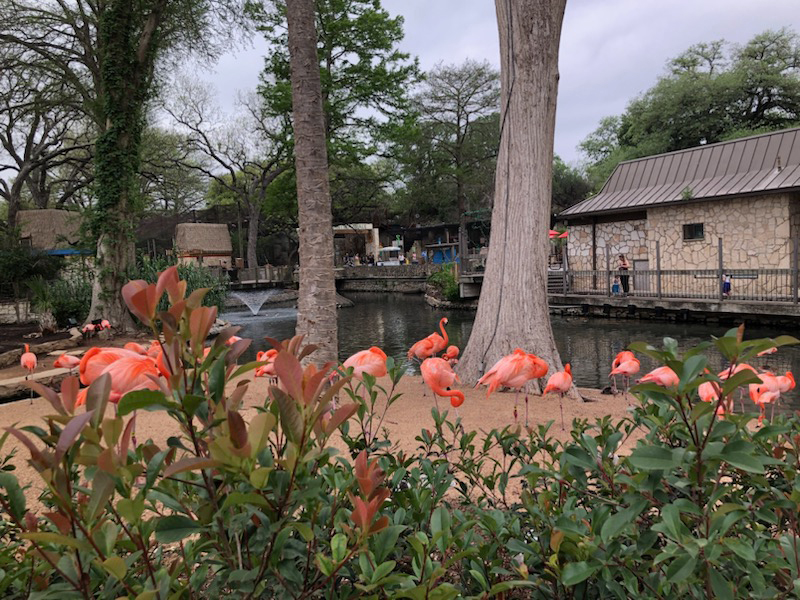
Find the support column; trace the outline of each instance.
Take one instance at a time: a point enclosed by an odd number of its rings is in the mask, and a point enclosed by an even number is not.
[[[656,265],[657,287],[657,298],[660,299],[662,298],[662,287],[661,264],[660,241],[656,240]]]

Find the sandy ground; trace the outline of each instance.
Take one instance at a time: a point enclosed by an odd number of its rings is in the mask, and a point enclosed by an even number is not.
[[[403,396],[389,408],[383,425],[389,430],[389,438],[397,443],[396,450],[412,452],[420,445],[415,439],[422,428],[433,428],[432,406],[433,397],[419,376],[405,376],[396,389]],[[567,431],[561,431],[558,396],[531,396],[529,400],[529,414],[531,426],[554,420],[551,435],[564,440],[569,439],[569,425],[574,417],[593,420],[609,414],[613,419],[622,419],[628,407],[628,400],[622,396],[601,395],[597,390],[581,389],[582,396],[592,401],[564,400],[564,414],[567,424]],[[514,394],[497,392],[487,400],[484,389],[463,389],[466,399],[459,411],[465,430],[484,432],[514,423],[513,411]],[[31,401],[25,400],[0,405],[0,427],[34,425],[45,426],[44,416],[54,413],[52,407],[44,400],[37,397]],[[138,411],[136,430],[140,443],[149,439],[163,447],[169,436],[178,434],[177,426],[162,412]],[[28,452],[15,438],[9,438],[1,451],[4,456],[14,447],[18,451],[12,462],[17,466],[16,473],[22,484],[32,484],[26,495],[34,504],[41,488],[37,473],[27,464]],[[256,412],[253,406],[263,404],[268,384],[267,378],[256,378],[251,381],[243,403],[242,413],[246,420]],[[439,407],[450,411],[450,419],[456,416],[446,399],[439,398]],[[519,409],[520,424],[524,422],[525,414],[522,394]],[[334,440],[334,445],[345,450],[342,440]],[[392,383],[387,379],[378,382],[388,388]],[[634,443],[632,438],[626,442],[628,448]],[[485,436],[479,433],[479,440]]]

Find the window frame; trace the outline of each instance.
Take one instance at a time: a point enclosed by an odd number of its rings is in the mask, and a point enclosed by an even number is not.
[[[682,237],[684,242],[700,241],[704,240],[705,236],[704,223],[691,223],[683,224],[682,231],[683,236]],[[698,236],[689,237],[687,234],[696,234],[699,226],[700,235]]]

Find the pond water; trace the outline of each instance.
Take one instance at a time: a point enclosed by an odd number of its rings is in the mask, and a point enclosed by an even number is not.
[[[438,320],[445,315],[449,321],[447,329],[451,342],[463,350],[469,337],[475,313],[471,311],[447,311],[432,308],[418,295],[354,293],[347,295],[357,306],[339,310],[339,355],[341,360],[360,350],[376,345],[398,360],[404,360],[408,349],[414,342],[438,330]],[[676,338],[681,349],[687,349],[713,335],[722,336],[729,327],[697,324],[682,324],[652,321],[551,316],[551,320],[558,348],[563,361],[571,363],[576,383],[580,386],[598,388],[608,385],[608,373],[614,356],[634,341],[644,341],[660,348],[665,336]],[[247,310],[226,312],[223,318],[243,327],[239,335],[255,339],[248,358],[254,359],[256,349],[265,349],[264,335],[284,340],[295,332],[296,308],[271,308],[267,306],[254,316]],[[800,347],[784,347],[778,353],[754,360],[754,366],[768,366],[782,374],[788,369],[800,374]],[[796,332],[748,327],[747,338],[769,337]],[[712,367],[719,371],[725,366],[722,357],[711,352]],[[641,357],[643,374],[656,365],[646,357]],[[800,401],[795,389],[791,403],[800,409]],[[409,366],[409,372],[413,372],[415,367]]]

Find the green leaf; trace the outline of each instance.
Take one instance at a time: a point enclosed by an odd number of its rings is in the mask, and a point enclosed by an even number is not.
[[[706,365],[707,361],[706,357],[703,355],[695,355],[686,359],[683,364],[683,368],[680,374],[681,387],[684,387],[689,384],[702,372]]]
[[[762,474],[764,471],[764,467],[760,460],[755,455],[750,455],[740,452],[727,452],[723,451],[721,458],[730,465],[735,468],[753,473]]]
[[[449,544],[450,536],[450,526],[451,524],[449,511],[444,506],[440,506],[434,510],[431,519],[431,535],[440,551],[444,552]]]
[[[739,387],[753,383],[760,383],[761,381],[757,374],[749,369],[743,369],[726,380],[721,384],[723,396],[726,396]]]
[[[738,556],[746,561],[756,563],[756,555],[752,544],[743,541],[737,538],[725,538],[722,543],[729,548]]]
[[[175,403],[170,401],[164,396],[163,392],[152,390],[139,390],[128,393],[120,399],[118,406],[118,416],[124,416],[134,411],[139,410],[153,411],[167,409],[176,407]]]
[[[311,527],[306,523],[296,522],[289,525],[297,530],[305,542],[310,542],[314,537],[313,531]]]
[[[201,532],[203,528],[200,524],[185,516],[179,515],[171,515],[157,519],[155,527],[155,536],[158,542],[163,543],[171,543],[179,541],[190,535]]]
[[[734,598],[732,586],[722,574],[713,567],[709,567],[710,571],[710,578],[711,584],[714,594],[715,600],[726,600]]]
[[[694,571],[697,561],[696,557],[693,557],[687,553],[679,556],[673,560],[667,569],[666,573],[668,582],[678,583],[683,581],[689,577]]]
[[[199,407],[206,402],[206,398],[203,396],[192,394],[187,394],[183,399],[183,406],[189,416],[194,416],[194,415]]]
[[[644,498],[636,498],[628,508],[621,510],[612,516],[606,519],[600,531],[600,537],[604,544],[615,537],[628,525],[635,524],[635,520],[650,503]]]
[[[279,412],[283,429],[290,441],[298,444],[303,434],[304,424],[296,403],[290,396],[276,388],[272,388],[273,395],[278,404]]]
[[[115,489],[115,480],[105,472],[97,470],[95,473],[92,483],[92,490],[87,510],[90,521],[96,518],[104,512],[107,503],[111,497]]]
[[[220,461],[204,457],[186,457],[169,465],[164,471],[163,477],[168,478],[183,472],[194,470],[217,467],[221,465]]]
[[[224,394],[224,389],[226,381],[225,375],[226,371],[225,360],[219,359],[213,363],[209,371],[209,382],[208,387],[213,400],[217,404],[220,402]]]
[[[87,551],[92,548],[86,540],[80,540],[56,533],[48,532],[24,532],[18,535],[20,538],[30,540],[39,543],[48,543],[65,546],[81,550]]]
[[[591,565],[585,561],[580,561],[582,562],[569,563],[565,566],[561,574],[561,581],[564,586],[573,586],[587,579],[595,573],[600,567],[600,565]]]
[[[118,580],[122,581],[127,571],[127,567],[125,561],[121,558],[117,556],[111,556],[102,562],[102,566],[113,576]]]
[[[26,511],[26,499],[23,491],[16,477],[10,473],[0,473],[0,488],[5,489],[12,515],[18,520],[22,520]]]
[[[372,575],[371,579],[371,583],[377,583],[385,577],[389,575],[394,569],[396,565],[396,561],[387,561],[379,564]]]
[[[247,492],[247,493],[235,491],[229,494],[223,503],[221,509],[224,510],[232,506],[243,506],[252,505],[264,508],[269,508],[269,503],[264,497],[257,493],[253,492]]]
[[[685,450],[680,448],[672,449],[659,446],[637,446],[627,460],[635,467],[644,470],[669,470],[677,467],[681,463]]]
[[[336,564],[340,563],[345,559],[347,552],[347,538],[345,534],[341,533],[337,533],[331,540],[332,559]]]

